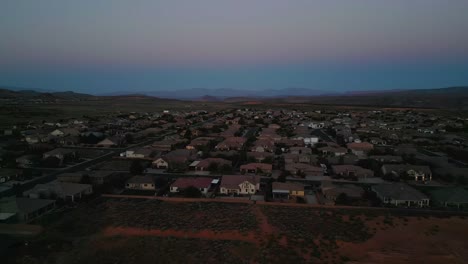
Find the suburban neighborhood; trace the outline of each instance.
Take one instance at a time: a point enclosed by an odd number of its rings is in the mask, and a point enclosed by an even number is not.
[[[189,112],[133,113],[89,119],[74,119],[19,126],[4,130],[1,148],[2,160],[0,193],[1,199],[11,201],[15,196],[18,203],[24,203],[24,199],[54,201],[53,206],[46,202],[38,206],[36,217],[64,203],[76,203],[88,196],[103,194],[151,196],[169,198],[174,197],[249,200],[253,201],[308,204],[312,206],[346,205],[351,206],[420,208],[443,210],[465,210],[468,204],[468,172],[466,150],[468,141],[455,132],[467,127],[468,120],[458,117],[441,117],[414,110],[326,111],[271,110],[245,108],[210,112],[202,110]],[[24,221],[22,206],[17,206],[9,212],[3,212],[1,222]],[[456,195],[448,196],[440,193],[450,193],[456,189]]]

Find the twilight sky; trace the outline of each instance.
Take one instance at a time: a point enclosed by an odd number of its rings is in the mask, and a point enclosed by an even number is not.
[[[76,1],[54,0],[0,0],[0,86],[10,86],[59,90],[71,90],[98,94],[119,91],[150,91],[194,88],[275,89],[297,87],[331,91],[426,88],[468,85],[468,0],[462,0],[204,0],[82,0]]]

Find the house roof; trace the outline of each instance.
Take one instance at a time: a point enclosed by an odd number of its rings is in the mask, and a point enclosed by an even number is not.
[[[267,170],[272,170],[272,164],[262,163],[247,163],[249,164],[241,165],[240,168],[241,170],[245,169],[249,170],[250,169],[259,169],[269,171]]]
[[[213,180],[212,178],[203,177],[189,178],[181,177],[176,180],[171,186],[172,187],[177,187],[182,189],[185,188],[192,186],[198,188],[209,188]]]
[[[146,183],[150,183],[150,184],[154,183],[153,177],[152,177],[148,175],[144,175],[142,176],[135,176],[126,181],[128,182],[126,183],[142,184]]]
[[[209,164],[216,163],[221,166],[224,165],[232,165],[232,163],[231,161],[220,158],[207,158],[203,160],[202,160],[196,165],[194,166],[199,167],[207,167],[211,165]]]
[[[418,172],[422,172],[426,174],[431,174],[431,170],[429,166],[416,165],[406,164],[386,164],[382,166],[382,169],[384,169],[388,172],[392,172],[393,171],[398,173],[402,173],[406,171],[413,170]]]
[[[51,182],[43,184],[38,184],[33,188],[29,190],[24,192],[26,195],[34,193],[39,193],[44,191],[47,192],[53,192],[57,194],[66,196],[70,195],[74,195],[83,191],[91,187],[91,185],[87,184],[72,183],[66,182],[61,182],[57,180]]]
[[[16,199],[16,203],[19,211],[23,213],[29,213],[34,212],[40,209],[55,203],[55,201],[54,200],[44,199],[33,199],[21,197],[17,198]]]
[[[75,152],[77,152],[73,149],[57,148],[48,152],[44,153],[44,155],[52,156],[57,155],[63,155],[70,154]]]
[[[347,146],[349,149],[358,150],[363,150],[367,151],[368,150],[372,150],[373,148],[373,144],[366,142],[362,142],[358,143],[354,142],[352,143],[348,143]]]
[[[353,165],[332,165],[332,170],[336,173],[338,174],[346,172],[365,172],[369,170],[364,168],[363,168],[359,166]]]
[[[105,139],[97,143],[97,145],[117,145],[116,143],[112,141],[108,138]]]
[[[439,202],[446,203],[468,204],[468,191],[460,187],[456,187],[450,188],[444,188],[430,192],[430,194],[434,200]]]
[[[387,197],[391,198],[395,200],[412,201],[416,201],[426,199],[430,199],[426,195],[417,190],[410,186],[404,183],[396,182],[398,183],[386,183],[373,186],[372,189],[382,197]]]
[[[252,184],[257,185],[260,181],[260,176],[256,175],[224,175],[221,180],[221,184],[220,187],[223,187],[229,189],[238,189],[240,184],[246,181],[251,183]]]

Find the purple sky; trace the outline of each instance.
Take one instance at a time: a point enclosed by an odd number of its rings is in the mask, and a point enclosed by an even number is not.
[[[146,90],[194,88],[198,87],[254,89],[297,87],[336,90],[356,90],[406,88],[425,88],[468,84],[468,1],[464,0],[294,0],[290,1],[278,0],[86,0],[74,1],[52,0],[3,0],[0,4],[0,85],[89,92],[139,89]]]

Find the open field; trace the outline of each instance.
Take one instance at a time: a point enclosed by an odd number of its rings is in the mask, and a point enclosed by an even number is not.
[[[77,208],[51,214],[36,222],[44,226],[45,232],[30,241],[28,246],[20,245],[8,250],[5,263],[215,263],[414,263],[467,263],[468,253],[463,249],[467,247],[468,220],[457,217],[448,218],[392,216],[388,212],[323,208],[316,208],[212,202],[169,202],[154,200],[103,199],[99,198],[81,205]]]
[[[4,105],[0,106],[0,120],[2,126],[6,126],[20,123],[48,121],[57,121],[61,119],[80,118],[84,116],[103,116],[111,114],[135,112],[161,112],[167,109],[173,111],[210,110],[214,110],[229,107],[218,103],[190,102],[184,101],[160,99],[148,97],[144,97],[140,98],[136,97],[116,97],[114,98],[105,98],[97,100],[72,101],[68,102],[35,104],[29,103],[24,103],[16,105]]]

